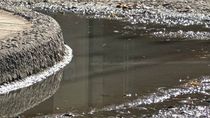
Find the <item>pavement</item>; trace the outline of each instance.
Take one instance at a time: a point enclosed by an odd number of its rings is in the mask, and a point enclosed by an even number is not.
[[[31,25],[28,21],[23,18],[22,18],[18,16],[13,15],[12,13],[1,10],[0,11],[0,40],[5,38],[5,37],[14,33],[16,33],[26,29],[30,27]]]

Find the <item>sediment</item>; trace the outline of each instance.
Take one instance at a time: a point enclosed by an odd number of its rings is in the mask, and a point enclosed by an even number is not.
[[[36,12],[26,8],[21,8],[17,6],[11,6],[11,4],[5,1],[0,1],[0,9],[9,12],[13,13],[15,15],[20,16],[24,18],[33,25],[31,27],[19,32],[15,33],[0,40],[0,84],[2,84],[21,79],[31,75],[39,72],[47,68],[53,66],[57,62],[62,61],[64,54],[64,43],[61,29],[57,22],[52,18],[43,14]]]
[[[179,38],[182,40],[209,40],[210,38],[209,28],[210,28],[210,0],[140,0],[142,1],[134,0],[129,1],[123,0],[119,1],[113,0],[104,0],[106,1],[98,0],[54,0],[27,0],[29,1],[21,0],[8,0],[10,4],[29,8],[38,11],[57,12],[65,14],[68,13],[73,13],[86,16],[87,17],[96,18],[100,18],[112,20],[118,20],[131,23],[131,25],[158,25],[164,28],[159,32],[154,32],[149,35],[159,39],[162,38]],[[174,28],[179,30],[171,31],[170,33],[169,29]],[[191,33],[192,27],[194,27],[192,32]],[[199,38],[200,35],[203,38]]]
[[[108,1],[97,1],[99,0],[93,1],[80,0],[76,1],[70,0],[31,0],[27,1],[21,0],[14,2],[14,0],[8,0],[13,1],[12,4],[25,7],[36,10],[44,10],[54,12],[68,12],[90,16],[97,18],[118,19],[118,20],[127,21],[134,23],[152,23],[171,26],[176,25],[182,25],[186,26],[193,25],[202,25],[207,24],[208,26],[209,21],[210,5],[207,0],[177,0],[153,0],[131,1],[132,2],[121,0],[121,2],[112,0]]]

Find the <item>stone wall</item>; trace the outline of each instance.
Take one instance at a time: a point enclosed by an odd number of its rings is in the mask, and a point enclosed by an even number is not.
[[[35,74],[47,68],[53,66],[57,62],[63,59],[64,53],[64,43],[61,29],[57,22],[52,18],[43,14],[34,11],[13,6],[10,3],[2,1],[0,4],[0,9],[2,9],[14,13],[14,15],[22,16],[33,24],[31,28],[15,34],[4,39],[0,41],[0,84],[1,84],[21,79],[33,74]]]

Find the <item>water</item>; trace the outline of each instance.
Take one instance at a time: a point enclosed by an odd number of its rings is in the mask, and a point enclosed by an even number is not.
[[[71,61],[72,57],[72,52],[71,48],[66,45],[65,46],[65,54],[63,60],[57,63],[53,66],[36,74],[29,76],[18,81],[7,83],[0,85],[0,117],[15,117],[31,108],[32,108],[42,102],[51,97],[56,92],[59,87],[60,82],[62,78],[63,72],[63,68]]]
[[[152,33],[161,30],[162,27],[154,25],[145,25],[141,24],[133,25],[119,21],[99,19],[89,19],[70,14],[66,15],[56,14],[51,14],[60,24],[64,35],[65,43],[70,46],[73,50],[74,57],[71,63],[65,68],[62,81],[59,88],[55,94],[51,97],[35,107],[21,114],[22,117],[33,117],[59,115],[70,113],[83,117],[106,117],[110,116],[117,117],[146,117],[151,116],[156,117],[161,116],[165,113],[166,116],[173,111],[173,115],[182,113],[180,109],[189,110],[187,112],[203,108],[207,109],[209,95],[197,88],[204,85],[199,85],[206,79],[208,80],[210,74],[209,70],[210,66],[209,60],[210,56],[210,44],[208,40],[189,40],[173,39],[173,40],[155,37],[151,36]],[[162,97],[169,94],[168,98]],[[197,92],[189,92],[192,89]],[[181,95],[185,90],[187,92]],[[182,106],[186,104],[190,106]],[[194,110],[191,106],[195,106]],[[152,114],[157,114],[156,116]]]
[[[4,94],[1,94],[0,97],[1,101],[0,102],[0,110],[1,112],[0,117],[14,117],[23,112],[37,105],[50,97],[54,94],[59,87],[60,81],[63,75],[62,70],[50,76],[46,79],[40,82],[35,83],[33,86],[26,87],[21,89],[13,90],[12,92]]]

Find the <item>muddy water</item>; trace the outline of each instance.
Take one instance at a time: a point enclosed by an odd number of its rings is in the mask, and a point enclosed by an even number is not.
[[[11,117],[15,117],[21,113],[30,109],[49,98],[54,94],[59,87],[59,85],[63,75],[62,70],[52,75],[48,76],[46,80],[45,78],[44,80],[39,82],[35,82],[32,86],[25,87],[21,89],[19,89],[13,90],[8,93],[4,94],[2,94],[2,90],[1,92],[0,99],[0,117],[5,117],[3,118]],[[1,90],[3,89],[2,85],[1,87]],[[17,86],[12,86],[15,87]]]
[[[189,106],[182,106],[185,105],[208,105],[208,95],[201,92],[194,94],[191,92],[186,92],[189,88],[187,90],[183,90],[180,86],[190,80],[207,78],[210,74],[210,44],[208,40],[202,41],[173,39],[173,40],[161,38],[156,38],[150,35],[152,32],[159,31],[162,27],[151,25],[136,24],[134,25],[113,20],[95,19],[89,19],[70,14],[66,15],[55,14],[51,14],[60,24],[62,28],[66,44],[70,46],[73,49],[74,57],[71,63],[65,69],[59,90],[52,97],[35,107],[20,115],[28,118],[30,117],[59,114],[58,115],[66,114],[66,116],[71,115],[66,113],[73,113],[85,117],[103,117],[114,116],[135,117],[152,116],[157,117],[162,114],[170,112],[171,108],[181,109],[182,108],[189,108]],[[180,112],[175,110],[174,114]],[[162,97],[167,95],[171,95],[168,97]],[[152,114],[158,114],[155,116]],[[181,95],[183,93],[186,95]]]

